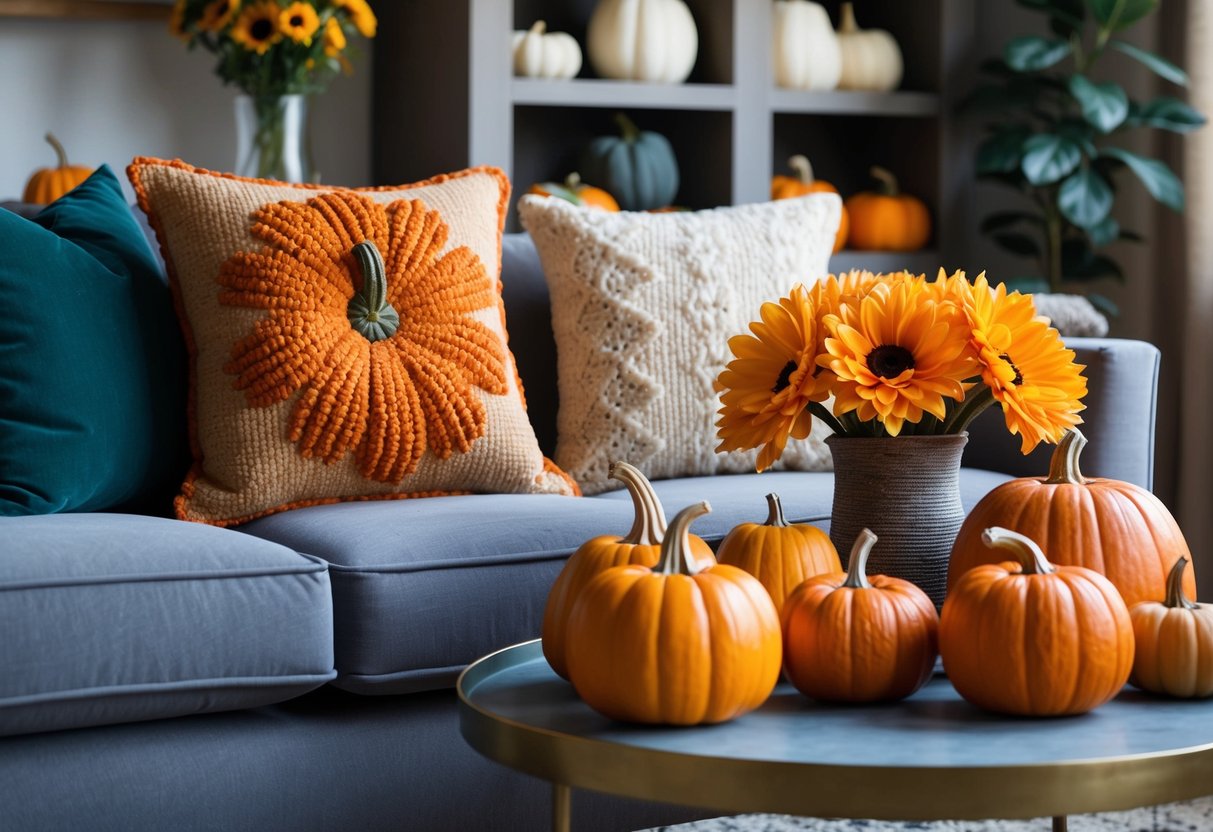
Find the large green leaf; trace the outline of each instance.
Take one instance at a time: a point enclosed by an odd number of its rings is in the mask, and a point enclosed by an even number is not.
[[[1044,226],[1044,219],[1038,215],[1022,211],[999,211],[985,217],[980,226],[980,232],[988,233],[1008,228],[1023,222],[1040,226]]]
[[[1158,4],[1158,0],[1089,0],[1094,17],[1101,23],[1114,30],[1123,29],[1131,25],[1154,11]]]
[[[1123,271],[1115,261],[1104,255],[1097,254],[1085,237],[1068,237],[1063,243],[1061,255],[1062,272],[1066,279],[1078,281],[1091,281],[1109,277],[1123,283],[1124,278]]]
[[[1050,40],[1037,36],[1021,36],[1009,41],[1004,50],[1004,57],[1008,65],[1013,69],[1020,72],[1029,72],[1043,69],[1053,66],[1068,56],[1072,52],[1069,42],[1062,40]]]
[[[1187,104],[1177,99],[1169,97],[1159,97],[1140,107],[1131,107],[1129,123],[1144,126],[1149,126],[1176,132],[1189,132],[1203,126],[1207,120],[1205,116]]]
[[[1103,148],[1102,155],[1120,160],[1134,173],[1154,198],[1178,212],[1182,212],[1184,208],[1184,186],[1166,164],[1160,161],[1143,157],[1129,151],[1118,148]]]
[[[1075,172],[1062,183],[1058,193],[1057,204],[1064,216],[1074,224],[1084,229],[1093,227],[1102,221],[1110,212],[1113,200],[1113,193],[1106,180],[1092,168],[1084,167]]]
[[[1107,216],[1099,223],[1086,230],[1094,246],[1104,246],[1109,244],[1119,238],[1120,228],[1118,223],[1113,217]]]
[[[1129,111],[1127,94],[1117,83],[1094,84],[1084,76],[1076,74],[1069,79],[1069,90],[1080,105],[1085,119],[1103,133],[1110,132],[1123,123]]]
[[[1139,61],[1156,74],[1168,81],[1183,86],[1187,86],[1189,82],[1189,77],[1183,69],[1155,54],[1123,41],[1111,40],[1108,45],[1113,48]]]
[[[1034,238],[1022,233],[1007,232],[993,234],[993,240],[1004,249],[1014,254],[1025,256],[1040,257],[1042,252],[1039,244]]]
[[[1055,128],[1056,133],[1078,144],[1088,156],[1093,157],[1097,155],[1097,149],[1093,141],[1096,134],[1095,129],[1083,119],[1075,119],[1067,118],[1058,123]]]
[[[1024,142],[1030,135],[1030,129],[1021,125],[1012,125],[1000,129],[983,142],[978,149],[976,160],[976,170],[979,175],[998,173],[1009,173],[1018,169],[1023,155]]]
[[[1083,157],[1079,145],[1066,138],[1051,134],[1039,134],[1030,137],[1023,145],[1023,155],[1020,166],[1027,180],[1035,185],[1043,185],[1055,182],[1070,174],[1078,165]]]

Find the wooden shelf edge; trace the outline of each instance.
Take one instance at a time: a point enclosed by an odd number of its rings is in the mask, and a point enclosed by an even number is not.
[[[733,86],[716,84],[661,84],[593,79],[541,79],[516,77],[511,80],[511,100],[516,105],[618,108],[655,108],[685,110],[730,110],[735,106],[736,95]]]
[[[169,19],[172,7],[162,2],[98,2],[94,0],[0,0],[0,17],[16,17],[54,19],[129,20],[143,20],[164,21]]]
[[[884,93],[851,91],[803,91],[783,89],[773,89],[770,94],[769,103],[771,110],[778,114],[804,114],[931,117],[940,115],[942,108],[942,100],[940,95],[933,93],[906,91]]]

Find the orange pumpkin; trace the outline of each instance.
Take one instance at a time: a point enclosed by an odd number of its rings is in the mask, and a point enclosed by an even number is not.
[[[25,187],[22,199],[26,203],[49,204],[70,191],[89,177],[94,171],[90,168],[69,164],[66,153],[62,145],[49,131],[44,138],[54,149],[58,158],[58,167],[39,169],[32,174]]]
[[[840,572],[842,568],[836,549],[826,533],[809,524],[790,524],[786,521],[778,494],[766,494],[769,514],[765,523],[743,523],[731,530],[722,541],[717,551],[718,562],[736,566],[756,577],[768,591],[777,610],[781,612],[787,595],[806,579],[817,575]]]
[[[1083,477],[1078,463],[1087,439],[1075,429],[1063,437],[1053,454],[1048,478],[1020,478],[999,485],[979,501],[963,523],[953,547],[949,565],[948,585],[950,590],[967,570],[982,563],[995,562],[999,556],[980,543],[985,527],[1000,525],[1035,539],[1055,563],[1088,567],[1108,577],[1130,607],[1139,602],[1161,600],[1166,594],[1166,576],[1179,558],[1192,558],[1180,528],[1162,503],[1145,489],[1123,481]],[[1196,590],[1194,575],[1186,574],[1184,588],[1193,597]]]
[[[708,503],[697,503],[676,514],[661,545],[661,558],[653,569],[634,564],[607,569],[587,585],[575,603],[568,625],[567,656],[570,681],[588,705],[610,718],[632,722],[683,725],[717,723],[732,719],[761,705],[769,696],[779,676],[781,649],[779,620],[773,604],[760,583],[746,572],[728,565],[706,566],[694,557],[687,530],[692,520],[710,510]]]
[[[1135,605],[1130,611],[1134,632],[1136,652],[1130,682],[1141,689],[1181,698],[1201,698],[1213,696],[1213,607],[1194,603],[1184,594],[1183,577],[1188,560],[1181,557],[1169,573],[1166,598],[1161,602],[1145,602]]]
[[[634,508],[634,523],[626,536],[600,535],[582,544],[568,560],[552,586],[547,599],[542,626],[542,647],[546,660],[561,677],[568,678],[567,664],[565,655],[568,618],[576,599],[586,584],[607,568],[628,564],[637,564],[648,567],[655,565],[660,553],[660,544],[666,533],[666,519],[660,502],[650,483],[640,471],[626,462],[613,462],[609,470],[609,476],[627,486]],[[709,544],[692,534],[689,538],[693,556],[705,564],[715,563]]]
[[[786,599],[782,617],[786,674],[795,687],[810,698],[831,701],[864,702],[896,700],[908,696],[920,688],[932,674],[937,651],[938,616],[933,603],[921,589],[907,581],[882,575],[865,576],[868,556],[878,536],[865,528],[856,540],[849,557],[849,572],[818,576],[805,581]]]
[[[848,244],[852,249],[867,250],[912,251],[923,248],[931,237],[931,222],[926,204],[916,197],[901,193],[895,175],[883,168],[874,165],[869,172],[880,184],[875,192],[862,192],[848,197],[844,204],[850,215],[850,230]]]
[[[771,199],[776,200],[797,197],[816,192],[838,193],[837,188],[828,182],[814,178],[811,164],[806,156],[798,154],[789,158],[787,164],[794,171],[794,176],[776,175],[772,178],[771,189]],[[840,224],[837,231],[833,251],[839,252],[846,243],[850,224],[848,212],[845,206],[841,210]]]
[[[588,185],[582,182],[578,173],[574,172],[568,175],[563,183],[543,182],[531,186],[529,193],[544,196],[555,196],[576,205],[601,209],[617,213],[621,209],[613,196],[603,189]]]
[[[986,710],[1025,716],[1055,716],[1085,713],[1113,698],[1127,682],[1134,661],[1134,637],[1129,612],[1115,587],[1098,572],[1078,566],[1053,566],[1033,539],[998,527],[984,530],[985,544],[1004,556],[1009,553],[1015,561],[981,565],[967,572],[947,595],[941,616],[939,643],[945,669],[958,694]]]

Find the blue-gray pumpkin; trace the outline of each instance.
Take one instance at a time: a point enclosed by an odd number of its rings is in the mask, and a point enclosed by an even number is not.
[[[614,117],[621,130],[621,136],[605,136],[594,139],[585,151],[580,168],[584,181],[607,191],[615,197],[622,209],[632,211],[646,210],[667,207],[673,202],[679,187],[679,171],[676,159],[669,141],[658,133],[640,130],[626,115],[619,113]]]

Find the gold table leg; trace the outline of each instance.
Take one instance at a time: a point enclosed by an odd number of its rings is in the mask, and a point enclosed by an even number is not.
[[[1068,828],[1068,823],[1067,816],[1055,816],[1052,820],[1052,832],[1067,832]]]
[[[552,787],[552,832],[571,832],[571,788],[566,785],[554,783]]]

